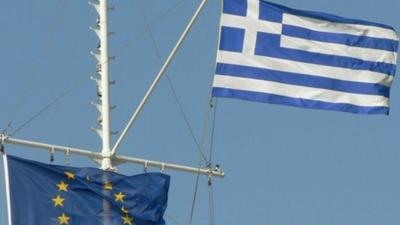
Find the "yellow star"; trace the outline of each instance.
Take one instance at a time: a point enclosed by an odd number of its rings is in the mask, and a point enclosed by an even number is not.
[[[66,170],[65,175],[69,178],[67,179],[71,179],[74,180],[75,178],[75,174],[71,172],[67,171]]]
[[[113,187],[112,183],[110,183],[108,182],[104,184],[104,189],[108,190],[112,190],[113,188]]]
[[[121,192],[119,192],[119,193],[114,195],[115,197],[115,201],[118,202],[124,202],[124,198],[127,196]]]
[[[124,221],[123,220],[124,225],[126,224],[131,225],[133,224],[133,218],[128,215],[124,215],[126,216],[121,217]]]
[[[121,210],[122,212],[127,213],[128,213],[128,210],[123,206],[122,205]]]
[[[58,217],[59,221],[59,225],[63,225],[64,224],[69,225],[69,223],[70,217],[69,217],[64,213],[62,213],[62,215]]]
[[[62,199],[60,195],[57,195],[56,198],[51,199],[54,201],[54,207],[60,206],[62,207],[64,206],[63,203],[65,199],[63,197]]]
[[[63,191],[67,192],[68,191],[68,187],[69,185],[65,183],[64,183],[62,180],[60,184],[57,184],[57,185],[59,189],[59,191]]]

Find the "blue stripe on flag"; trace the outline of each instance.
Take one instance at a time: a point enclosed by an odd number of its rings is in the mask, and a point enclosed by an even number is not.
[[[231,27],[222,26],[221,29],[221,36],[226,37],[230,37],[221,39],[219,49],[222,50],[237,52],[242,52],[244,40],[245,30],[241,28],[237,28]]]
[[[337,91],[353,93],[375,95],[381,95],[389,98],[390,88],[386,86],[380,84],[368,83],[354,82],[322,77],[300,74],[252,67],[228,64],[221,63],[217,63],[216,74],[257,79],[270,81],[289,84],[298,85],[317,88],[326,89]]]
[[[264,11],[263,10],[262,8],[270,8],[270,10],[274,10],[281,13],[286,13],[294,15],[309,17],[321,20],[323,20],[336,23],[340,23],[355,24],[372,26],[384,28],[394,30],[394,28],[390,26],[384,24],[373,22],[355,19],[346,18],[327,13],[311,11],[307,11],[294,9],[288,7],[273,3],[262,0],[261,1],[260,7],[260,12]],[[231,2],[228,0],[223,2]],[[238,0],[233,0],[233,2],[237,1]],[[263,16],[259,17],[262,18]]]
[[[247,14],[247,0],[223,0],[223,13],[241,16],[246,16]]]
[[[260,3],[259,15],[259,19],[269,21],[278,23],[282,23],[283,16],[283,12],[280,10],[276,10],[276,8],[275,7],[271,7],[267,4]]]
[[[212,92],[214,97],[224,97],[241,99],[245,100],[277,104],[307,108],[319,109],[341,111],[360,114],[389,114],[389,107],[367,107],[341,103],[332,103],[314,100],[310,100],[304,99],[287,97],[283,96],[265,93],[245,91],[225,88],[214,87]]]
[[[378,38],[369,37],[365,36],[360,36],[345,34],[340,34],[324,32],[316,31],[300,27],[289,25],[284,24],[282,30],[282,34],[289,36],[307,39],[319,41],[326,42],[341,44],[358,47],[386,50],[388,51],[397,52],[399,42],[394,40]]]
[[[256,55],[268,56],[286,59],[296,61],[304,62],[329,66],[347,68],[355,70],[367,70],[376,72],[383,73],[390,75],[395,75],[396,66],[392,64],[380,62],[372,62],[350,57],[331,55],[310,52],[280,47],[280,35],[272,34],[268,33],[258,32],[257,37],[257,42],[255,52]],[[221,36],[221,39],[230,38]]]

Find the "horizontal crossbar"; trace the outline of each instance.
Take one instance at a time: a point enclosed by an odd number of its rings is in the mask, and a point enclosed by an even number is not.
[[[182,165],[175,164],[138,158],[126,156],[117,155],[112,157],[113,162],[116,164],[129,163],[140,164],[147,168],[149,167],[158,168],[162,170],[172,170],[191,173],[217,177],[223,178],[226,174],[218,168],[214,169],[208,168],[199,168]],[[74,154],[88,157],[94,160],[102,160],[104,156],[100,153],[94,151],[76,148],[64,146],[50,144],[32,141],[13,138],[6,135],[0,134],[0,139],[2,144],[11,144],[25,146],[41,150],[46,150],[52,152],[62,152],[65,154]]]

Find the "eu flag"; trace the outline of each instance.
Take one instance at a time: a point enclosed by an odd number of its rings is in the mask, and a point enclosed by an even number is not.
[[[110,225],[164,225],[163,215],[166,210],[170,177],[160,173],[148,173],[131,176],[126,176],[115,173],[93,168],[79,168],[45,164],[12,156],[7,156],[8,166],[12,225],[95,225],[99,224]]]

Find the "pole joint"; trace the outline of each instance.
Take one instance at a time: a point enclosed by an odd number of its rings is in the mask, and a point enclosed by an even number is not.
[[[8,140],[10,136],[7,135],[3,133],[4,134],[0,134],[0,151],[3,155],[5,152],[5,146],[4,146],[7,141]]]
[[[50,162],[54,162],[54,158],[55,148],[54,146],[51,146],[50,153]]]
[[[144,173],[147,173],[148,169],[148,163],[147,159],[144,163]]]
[[[0,151],[3,155],[5,153],[5,149],[3,144],[1,144],[0,147]]]
[[[70,148],[67,148],[65,151],[65,163],[68,167],[70,164]]]

